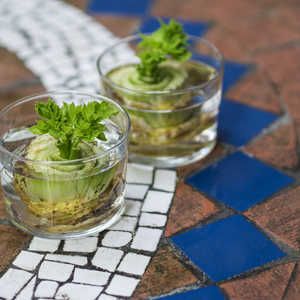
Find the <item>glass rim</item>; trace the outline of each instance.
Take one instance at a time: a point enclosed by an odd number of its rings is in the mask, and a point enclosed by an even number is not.
[[[0,120],[7,113],[12,109],[22,104],[38,99],[42,97],[50,97],[55,94],[58,95],[65,95],[70,94],[88,97],[99,99],[106,101],[116,106],[121,113],[125,116],[126,128],[123,135],[118,142],[109,148],[98,154],[93,155],[77,159],[69,160],[58,161],[42,160],[35,160],[27,159],[8,150],[0,144],[0,152],[6,153],[13,158],[26,163],[52,165],[69,165],[81,163],[87,163],[100,158],[106,155],[113,150],[118,147],[127,142],[130,130],[131,124],[129,116],[127,112],[119,103],[112,99],[103,95],[70,90],[58,90],[56,91],[48,91],[44,93],[36,93],[16,100],[11,103],[0,110]]]
[[[121,39],[117,42],[111,45],[104,50],[98,57],[96,63],[97,69],[101,79],[105,81],[108,84],[115,88],[124,92],[131,93],[146,95],[166,95],[170,94],[175,95],[193,91],[207,86],[213,81],[222,76],[224,68],[224,58],[222,54],[216,46],[205,38],[200,37],[193,35],[187,35],[190,40],[195,40],[204,44],[210,48],[217,56],[220,62],[220,66],[221,72],[219,72],[214,76],[204,83],[177,90],[151,91],[144,91],[133,89],[127,88],[115,83],[111,80],[102,72],[101,67],[101,61],[104,57],[107,54],[114,48],[122,44],[127,43],[140,38],[140,34],[134,34]],[[148,35],[152,33],[143,33],[143,35]]]

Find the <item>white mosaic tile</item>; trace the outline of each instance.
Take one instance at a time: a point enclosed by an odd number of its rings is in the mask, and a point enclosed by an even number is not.
[[[126,198],[135,199],[140,199],[140,200],[144,199],[145,196],[147,192],[149,187],[146,185],[128,184],[126,184],[125,191],[125,196]]]
[[[115,270],[121,259],[124,253],[123,251],[117,249],[113,249],[102,247],[98,248],[92,260],[92,264],[97,267],[99,267],[105,270],[111,271],[111,272],[115,271]]]
[[[61,240],[47,239],[37,237],[34,237],[31,242],[29,248],[29,250],[33,251],[46,252],[55,252],[58,248]]]
[[[35,277],[31,279],[31,280],[25,287],[18,295],[15,299],[16,300],[28,300],[33,298],[34,289],[36,280],[36,277]]]
[[[136,226],[137,222],[137,218],[133,217],[130,217],[122,216],[118,222],[113,225],[113,226],[108,229],[111,230],[119,230],[133,232]]]
[[[41,265],[39,270],[38,277],[40,279],[52,280],[56,281],[63,282],[67,281],[70,277],[74,268],[75,267],[69,264],[61,263],[60,263],[49,261],[44,261]]]
[[[176,184],[176,171],[172,170],[158,169],[155,172],[154,182],[153,186],[154,188],[167,191],[172,192],[175,190]]]
[[[172,201],[173,195],[172,193],[156,191],[150,190],[147,195],[142,208],[142,211],[150,212],[167,213]]]
[[[30,273],[29,272],[12,268],[10,268],[0,279],[0,298],[8,299],[8,300],[13,298],[20,290],[31,278],[34,275]]]
[[[167,219],[166,215],[159,214],[153,213],[144,213],[146,212],[142,213],[139,221],[139,225],[142,226],[157,227],[161,227],[165,226]]]
[[[67,283],[60,287],[56,294],[56,295],[55,299],[60,300],[64,299],[77,300],[92,300],[96,299],[103,289],[103,287],[86,285],[80,284],[71,283]]]
[[[126,182],[129,183],[133,183],[150,184],[152,183],[153,171],[153,167],[151,166],[142,165],[138,164],[131,163],[127,165]]]
[[[43,280],[45,281],[41,281],[38,285],[35,292],[35,297],[42,297],[53,298],[58,287],[58,283],[54,281],[49,281]]]
[[[162,230],[149,228],[141,227],[139,227],[135,236],[132,243],[131,247],[135,249],[143,250],[148,251],[155,251],[159,242],[162,232]]]
[[[105,285],[108,281],[109,277],[111,273],[107,272],[91,270],[82,269],[78,268],[75,268],[73,282],[89,284],[94,285]]]
[[[84,252],[88,253],[93,252],[95,251],[97,247],[98,239],[97,237],[86,237],[86,238],[66,240],[64,246],[64,251],[75,252]]]
[[[69,263],[72,264],[82,266],[86,265],[88,261],[87,258],[87,257],[75,255],[71,255],[53,254],[47,254],[45,258],[47,260],[61,262]]]
[[[13,264],[14,265],[25,270],[32,271],[34,270],[41,261],[43,259],[43,255],[26,251],[21,251],[14,261]]]
[[[101,295],[100,296],[97,300],[117,300],[117,298],[115,297],[103,294]]]
[[[136,279],[120,275],[114,275],[106,291],[109,294],[120,296],[130,297],[135,289],[140,280]]]
[[[140,212],[141,208],[141,202],[139,201],[129,200],[127,199],[125,200],[126,206],[125,210],[124,215],[133,216],[138,216]]]
[[[130,242],[132,238],[132,234],[128,232],[114,231],[108,231],[102,240],[102,245],[108,247],[121,247],[126,245]]]
[[[139,254],[131,253],[127,253],[122,260],[118,268],[118,271],[120,271],[132,274],[138,275],[142,275],[145,271],[148,264],[151,258],[148,256]]]

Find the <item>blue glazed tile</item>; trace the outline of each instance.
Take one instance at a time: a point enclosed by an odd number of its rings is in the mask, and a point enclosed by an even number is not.
[[[235,152],[205,169],[194,174],[187,178],[186,182],[195,188],[222,203],[239,211],[243,211],[262,201],[276,192],[290,184],[295,180],[259,161],[241,152]]]
[[[174,243],[178,247],[203,271],[214,281],[219,281],[224,280],[263,265],[270,262],[284,257],[285,253],[280,250],[277,246],[262,233],[244,217],[239,215],[234,215],[207,225],[201,228],[196,228],[171,238]]]
[[[99,0],[91,0],[88,7],[88,12],[93,13],[106,13],[124,15],[135,15],[142,16],[146,14],[153,0]]]
[[[224,65],[224,73],[223,86],[223,90],[224,94],[234,85],[248,73],[252,70],[252,66],[248,64],[237,63],[237,62],[225,60]]]
[[[178,294],[168,296],[160,298],[158,299],[167,300],[183,300],[181,299],[190,300],[226,300],[225,296],[224,296],[219,287],[213,286],[209,286],[199,289],[193,290]]]
[[[209,28],[209,24],[204,22],[193,22],[184,20],[176,19],[176,20],[182,24],[185,32],[191,35],[199,36],[199,37],[204,35],[208,29]],[[158,19],[154,17],[150,17],[145,20],[141,25],[139,30],[145,33],[152,32],[159,28],[159,23]],[[170,18],[162,17],[164,18],[160,18],[165,22],[169,22]]]
[[[218,134],[219,140],[225,143],[233,145],[237,147],[247,144],[248,142],[278,118],[277,115],[270,112],[265,111],[243,104],[237,102],[224,99],[221,103],[219,118]]]

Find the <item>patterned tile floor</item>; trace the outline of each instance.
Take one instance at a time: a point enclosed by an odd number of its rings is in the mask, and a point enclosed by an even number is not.
[[[56,0],[1,0],[0,5],[0,95],[0,107],[16,99],[45,89],[70,88],[97,91],[98,77],[94,67],[95,58],[115,37],[98,23],[104,24],[116,37],[140,31],[149,31],[157,26],[153,17],[175,17],[182,20],[188,33],[204,35],[217,45],[225,55],[224,100],[222,104],[219,122],[220,143],[214,152],[205,160],[177,170],[161,170],[130,163],[127,175],[127,210],[120,222],[104,233],[76,241],[43,240],[25,235],[10,225],[5,215],[3,201],[0,202],[0,299],[101,299],[147,299],[151,297],[165,299],[300,300],[300,247],[299,154],[298,141],[300,113],[299,59],[300,51],[299,1],[233,0],[226,1],[208,0],[112,0],[108,1],[67,0],[73,7]]]

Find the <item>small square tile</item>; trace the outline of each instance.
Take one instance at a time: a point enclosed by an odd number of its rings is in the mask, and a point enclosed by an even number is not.
[[[131,199],[136,199],[143,200],[148,190],[149,186],[147,185],[130,184],[126,184],[125,191],[125,197]]]
[[[263,163],[241,152],[237,152],[230,155],[201,171],[187,178],[186,182],[194,188],[223,203],[239,211],[244,211],[256,204],[261,202],[272,195],[293,182],[293,179]]]
[[[25,270],[32,271],[34,270],[41,261],[43,259],[43,255],[26,251],[21,251],[14,261],[13,264],[14,265]]]
[[[41,265],[39,270],[38,277],[40,279],[52,280],[56,281],[63,282],[67,281],[70,277],[74,268],[74,266],[69,264],[53,262],[49,261],[44,261]]]
[[[214,281],[219,281],[224,280],[263,265],[270,262],[284,257],[285,253],[283,252],[270,240],[245,218],[239,215],[234,215],[199,228],[195,228],[187,232],[172,237],[172,241],[202,270]]]
[[[40,297],[53,298],[56,291],[58,287],[58,283],[53,281],[41,281],[38,285],[35,292],[35,297]]]
[[[155,172],[155,174],[153,188],[163,190],[170,192],[172,192],[175,190],[176,184],[176,171],[171,170],[157,169]]]
[[[209,28],[209,24],[205,22],[197,22],[179,19],[176,19],[176,21],[181,23],[185,32],[190,35],[194,35],[200,37],[204,35]],[[142,23],[139,29],[139,31],[144,33],[148,33],[152,32],[156,30],[160,27],[159,21],[157,18],[153,17],[149,17]],[[169,23],[170,19],[171,18],[164,17],[162,18],[161,18],[165,23]]]
[[[66,240],[64,246],[64,251],[75,252],[79,252],[88,253],[93,252],[95,251],[97,247],[98,239],[97,237],[86,237],[86,238]]]
[[[132,238],[132,234],[128,232],[116,231],[108,231],[102,240],[102,245],[108,247],[121,247],[126,245],[130,242]]]
[[[152,229],[143,227],[139,227],[133,240],[131,247],[135,249],[149,251],[155,251],[158,245],[160,238],[162,234],[162,230],[156,229]]]
[[[159,299],[166,300],[183,300],[181,299],[190,300],[226,300],[226,299],[220,288],[215,286],[210,286],[199,289],[197,289],[181,293],[168,296],[159,298]]]
[[[140,280],[124,276],[119,275],[115,275],[112,279],[111,282],[106,290],[107,293],[110,294],[120,296],[130,297],[135,289]]]
[[[218,118],[219,123],[218,130],[219,141],[239,147],[245,145],[248,143],[263,130],[271,125],[278,117],[276,114],[258,109],[238,102],[225,99],[221,101],[220,112]]]
[[[142,226],[157,227],[161,227],[165,225],[167,220],[167,219],[166,215],[151,213],[142,213],[141,217],[140,218],[139,225]]]
[[[127,183],[135,183],[146,184],[150,184],[152,183],[153,171],[153,167],[151,166],[141,165],[139,164],[129,163],[127,167],[126,180]]]
[[[120,264],[118,268],[118,272],[119,271],[131,274],[139,275],[143,275],[149,262],[151,258],[148,256],[139,254],[131,253],[127,253]]]
[[[92,300],[96,299],[98,295],[102,292],[103,288],[104,287],[79,284],[71,283],[66,283],[60,287],[56,295],[55,299],[68,299],[77,300],[81,299],[88,300]]]
[[[129,200],[127,199],[125,200],[126,206],[125,210],[124,215],[133,216],[138,216],[140,212],[141,208],[141,202],[139,201]]]
[[[87,262],[87,257],[75,255],[70,255],[52,254],[47,254],[45,258],[47,260],[61,262],[69,263],[72,264],[82,266],[86,265],[88,261]]]
[[[36,275],[35,277],[31,279],[31,280],[22,290],[15,299],[16,300],[25,300],[32,299],[33,297],[34,290],[36,281]]]
[[[163,192],[150,190],[147,195],[142,208],[142,211],[151,212],[167,213],[172,201],[173,195],[173,193]]]
[[[88,284],[93,285],[105,285],[108,281],[109,277],[111,273],[107,272],[98,271],[94,270],[89,270],[85,269],[75,268],[73,282]]]
[[[100,296],[97,300],[117,300],[117,298],[115,297],[103,294],[101,295]]]
[[[105,270],[111,271],[111,272],[115,271],[116,268],[120,261],[122,257],[124,252],[120,250],[116,249],[112,249],[103,247],[97,249],[97,251],[92,260],[92,264],[97,267],[99,267]]]
[[[133,217],[122,216],[119,221],[109,228],[109,230],[117,230],[133,232],[136,226],[137,222],[137,218]]]
[[[142,16],[146,14],[152,2],[152,0],[113,0],[107,1],[91,0],[88,7],[88,12],[93,13],[105,13],[123,15],[127,15]]]
[[[61,240],[47,239],[37,237],[33,237],[33,238],[28,249],[32,251],[49,252],[55,252],[58,248]]]

